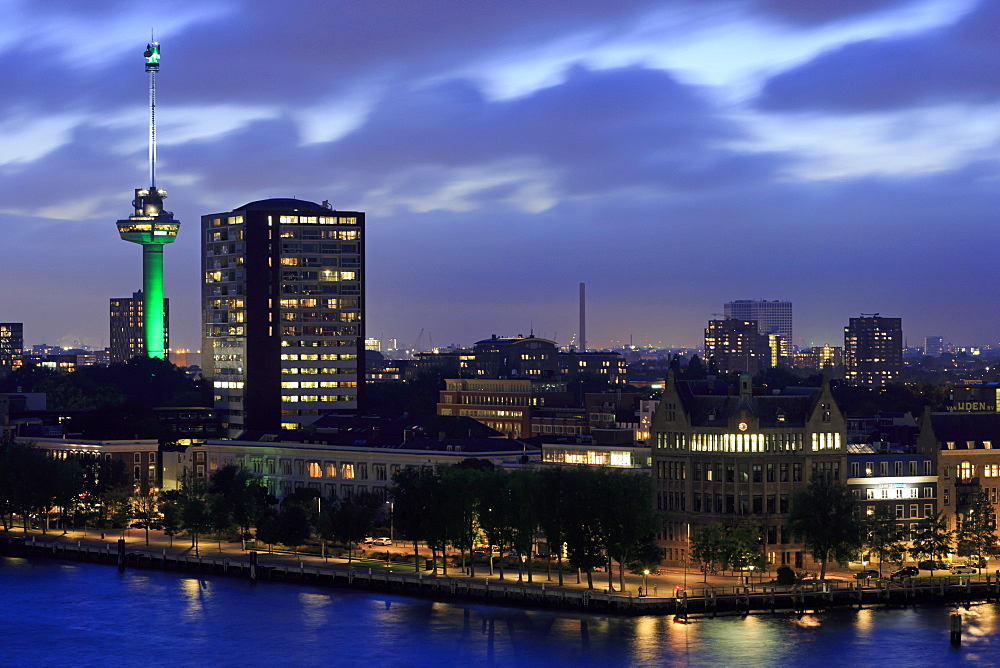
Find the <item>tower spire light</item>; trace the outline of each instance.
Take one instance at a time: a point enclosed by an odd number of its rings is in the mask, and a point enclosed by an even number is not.
[[[136,189],[133,201],[134,213],[129,218],[116,222],[122,240],[143,245],[143,308],[145,353],[150,357],[165,358],[165,330],[163,284],[163,246],[175,240],[180,224],[169,211],[163,210],[163,201],[167,196],[167,191],[157,188],[155,180],[156,143],[155,120],[155,75],[159,71],[160,47],[159,42],[151,41],[144,52],[145,69],[149,76],[149,101],[150,113],[149,136],[149,187]]]

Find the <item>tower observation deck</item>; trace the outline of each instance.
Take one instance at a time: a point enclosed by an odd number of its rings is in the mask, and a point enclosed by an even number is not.
[[[155,41],[148,44],[144,54],[146,71],[149,75],[149,96],[150,118],[149,147],[150,187],[135,189],[133,203],[134,213],[126,219],[117,221],[117,226],[121,239],[143,246],[143,323],[145,350],[147,357],[165,358],[165,340],[163,270],[163,246],[174,241],[181,225],[170,212],[163,209],[163,201],[167,196],[167,191],[157,188],[155,178],[156,146],[155,119],[155,76],[159,69],[160,45]]]

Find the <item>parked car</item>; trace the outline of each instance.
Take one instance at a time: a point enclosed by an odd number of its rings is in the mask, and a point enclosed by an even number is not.
[[[375,539],[372,537],[368,537],[364,538],[363,543],[365,545],[371,545],[375,544]]]
[[[385,537],[381,537],[375,539],[373,543],[376,546],[391,546],[393,542],[390,538]]]
[[[475,546],[473,549],[473,554],[485,556],[485,555],[492,554],[492,556],[499,556],[499,551],[496,547],[491,548],[490,546]]]
[[[855,579],[860,580],[877,579],[881,577],[881,572],[877,570],[873,569],[867,569],[859,572],[854,575]]]
[[[975,567],[968,565],[953,565],[950,569],[950,574],[973,574],[977,572]]]
[[[890,579],[909,577],[913,577],[919,575],[919,568],[912,566],[906,566],[892,572],[890,575]]]
[[[926,560],[918,563],[918,568],[922,570],[934,571],[935,570],[947,570],[951,566],[946,562],[939,560]]]

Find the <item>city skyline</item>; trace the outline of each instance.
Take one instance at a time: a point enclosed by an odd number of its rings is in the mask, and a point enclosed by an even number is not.
[[[436,345],[467,344],[491,335],[537,334],[567,344],[577,333],[577,285],[587,283],[588,344],[601,349],[613,342],[696,347],[706,322],[730,300],[789,300],[795,305],[795,345],[842,345],[842,327],[861,312],[900,317],[910,346],[932,335],[962,345],[996,344],[1000,317],[956,269],[978,261],[976,250],[994,234],[1000,165],[1000,92],[992,64],[1000,63],[999,2],[884,0],[862,3],[757,0],[679,1],[485,6],[445,3],[434,8],[340,4],[304,8],[246,2],[162,3],[154,33],[171,65],[159,76],[168,95],[159,107],[161,180],[181,221],[271,197],[295,197],[368,213],[368,335],[411,345],[424,330]],[[139,260],[108,224],[127,215],[120,196],[145,174],[147,99],[136,75],[137,53],[149,39],[149,20],[121,1],[90,8],[62,1],[44,8],[16,0],[1,8],[0,59],[11,83],[0,107],[3,187],[0,225],[12,249],[0,273],[2,321],[23,322],[27,341],[107,347],[107,299],[140,290]],[[171,299],[171,338],[176,348],[199,347],[199,239],[181,234],[166,260],[166,296]]]

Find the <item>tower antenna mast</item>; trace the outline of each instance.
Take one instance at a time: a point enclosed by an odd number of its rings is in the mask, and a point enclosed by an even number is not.
[[[152,40],[147,46],[144,56],[146,61],[145,69],[149,76],[149,106],[150,112],[149,135],[149,160],[150,190],[156,190],[155,172],[156,154],[156,117],[155,113],[156,99],[156,74],[159,70],[160,46],[158,42]]]

